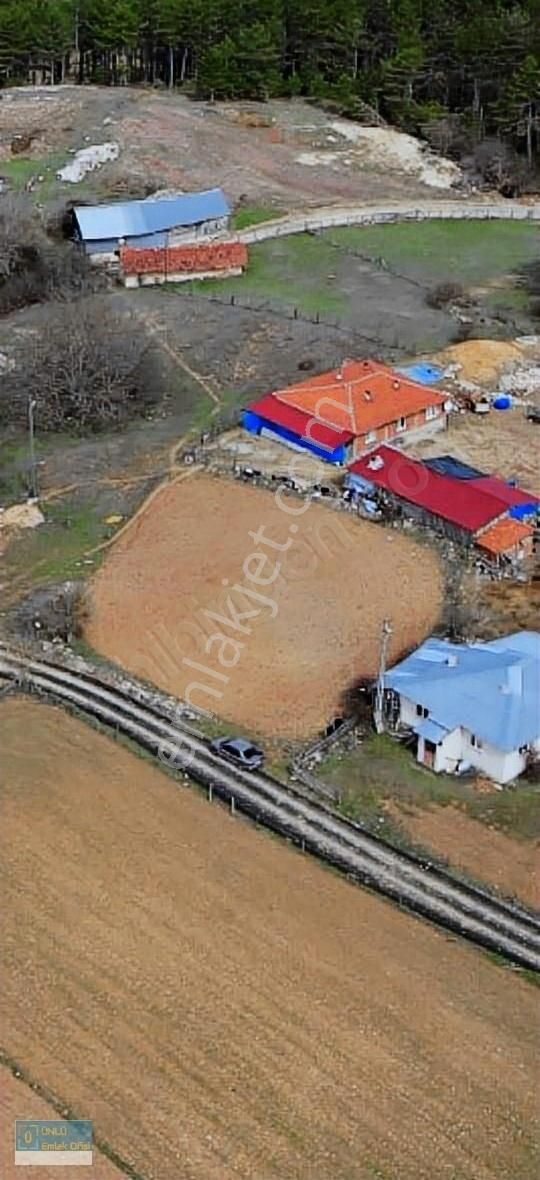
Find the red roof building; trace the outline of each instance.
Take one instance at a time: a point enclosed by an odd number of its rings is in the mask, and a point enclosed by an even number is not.
[[[476,488],[477,481],[462,481],[434,472],[421,462],[411,458],[396,448],[383,445],[349,466],[349,470],[352,475],[433,516],[439,517],[463,531],[473,534],[506,513],[507,507],[500,499],[488,492]]]
[[[382,363],[362,359],[362,361],[344,361],[339,369],[309,378],[290,387],[274,391],[250,405],[245,413],[245,426],[254,432],[290,430],[296,437],[297,445],[302,446],[324,428],[333,432],[332,437],[346,440],[347,459],[359,456],[378,443],[413,434],[417,436],[445,426],[448,419],[446,397],[438,391],[409,379]]]
[[[351,464],[347,481],[349,488],[358,495],[369,495],[376,491],[383,492],[383,498],[403,506],[407,513],[423,523],[437,525],[457,540],[474,543],[494,560],[503,557],[521,558],[532,553],[533,528],[510,517],[514,498],[519,492],[495,478],[462,479],[435,471],[426,464],[411,458],[396,448],[383,445]],[[526,501],[528,493],[519,493]]]

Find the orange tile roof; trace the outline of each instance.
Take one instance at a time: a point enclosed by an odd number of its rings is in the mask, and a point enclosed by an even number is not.
[[[356,436],[424,410],[429,406],[444,405],[446,395],[408,379],[386,365],[368,360],[358,361],[345,361],[339,369],[307,379],[289,388],[275,391],[273,396],[282,403],[290,405],[335,428],[349,431]]]
[[[532,536],[533,528],[510,517],[506,517],[491,525],[482,533],[476,537],[476,544],[494,555],[505,553],[527,537]]]

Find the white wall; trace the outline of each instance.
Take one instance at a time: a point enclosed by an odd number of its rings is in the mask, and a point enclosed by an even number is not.
[[[466,762],[498,784],[505,784],[518,777],[525,770],[526,756],[516,751],[507,753],[487,742],[482,741],[480,747],[471,743],[472,733],[464,728],[458,726],[436,747],[433,769],[437,772],[454,773],[460,761]],[[417,726],[421,720],[416,711],[416,703],[401,695],[400,700],[400,720],[403,725],[413,727]],[[418,751],[418,761],[422,762],[424,757],[424,740],[419,738]]]

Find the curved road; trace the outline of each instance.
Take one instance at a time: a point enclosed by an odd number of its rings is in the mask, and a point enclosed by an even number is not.
[[[264,772],[248,773],[229,764],[210,750],[209,743],[180,721],[172,722],[152,706],[134,701],[127,692],[104,683],[97,675],[72,672],[47,660],[30,658],[0,647],[0,680],[10,682],[23,691],[34,692],[96,718],[123,733],[204,786],[259,823],[279,833],[364,884],[398,902],[405,907],[529,969],[540,971],[540,917],[516,904],[494,898],[482,890],[456,880],[430,864],[398,850],[287,787]]]
[[[355,204],[326,206],[287,215],[281,218],[257,224],[239,232],[238,237],[247,244],[281,236],[330,228],[379,224],[389,224],[400,221],[418,221],[439,219],[540,221],[540,202],[527,205],[521,202],[508,200],[490,201],[471,198],[467,200],[445,200],[432,201],[420,200],[414,203],[392,202],[383,205]]]

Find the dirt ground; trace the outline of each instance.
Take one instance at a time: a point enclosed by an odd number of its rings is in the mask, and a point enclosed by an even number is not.
[[[2,1028],[7,1051],[81,1116],[93,1118],[96,1132],[144,1177],[190,1180],[370,1180],[400,1176],[400,1180],[531,1180],[538,1174],[536,991],[527,983],[479,953],[346,882],[187,788],[179,788],[154,768],[80,722],[50,707],[11,698],[1,703],[4,863]]]
[[[10,143],[14,134],[33,134],[34,138],[27,156],[37,162],[36,174],[43,174],[43,164],[49,154],[69,159],[69,153],[92,144],[112,140],[120,145],[120,157],[80,184],[56,186],[57,191],[71,196],[129,192],[144,196],[144,185],[191,190],[221,185],[233,201],[241,197],[286,209],[336,200],[398,198],[417,194],[452,197],[452,190],[436,191],[385,155],[378,161],[366,157],[345,133],[356,125],[343,121],[345,132],[340,131],[331,117],[301,100],[229,104],[194,103],[182,96],[126,87],[66,87],[4,90],[0,113],[0,159],[10,163]]]
[[[54,1119],[60,1117],[54,1108],[40,1097],[23,1081],[15,1078],[7,1068],[3,1068],[0,1075],[0,1174],[3,1180],[16,1180],[21,1175],[20,1166],[18,1173],[14,1161],[14,1144],[15,1122],[17,1118],[45,1119]],[[84,1173],[90,1180],[122,1180],[123,1174],[107,1158],[97,1151],[94,1144],[92,1167]],[[49,1167],[42,1165],[38,1174],[40,1180],[59,1180],[56,1166]],[[66,1166],[60,1174],[63,1180],[78,1180],[81,1175],[80,1168]]]
[[[477,878],[496,886],[504,895],[517,897],[536,908],[540,908],[540,845],[534,842],[526,843],[487,826],[475,819],[462,813],[457,807],[434,807],[423,809],[402,808],[395,804],[386,804],[387,810],[395,816],[416,843],[430,849]]]
[[[527,420],[522,408],[517,407],[501,412],[493,410],[488,415],[479,415],[468,412],[451,415],[449,433],[419,443],[414,450],[421,459],[446,452],[488,474],[496,474],[508,479],[515,478],[522,487],[540,496],[540,467],[538,460],[540,429]]]
[[[111,550],[92,582],[86,638],[94,648],[157,685],[251,731],[278,737],[304,737],[320,729],[343,708],[343,692],[360,678],[374,673],[378,664],[381,623],[386,614],[393,622],[389,659],[419,642],[435,625],[441,605],[441,578],[435,554],[393,531],[350,518],[317,504],[198,474],[185,483],[167,486]],[[231,604],[245,617],[233,625]],[[249,537],[262,528],[269,543]],[[267,563],[253,556],[266,553]]]

